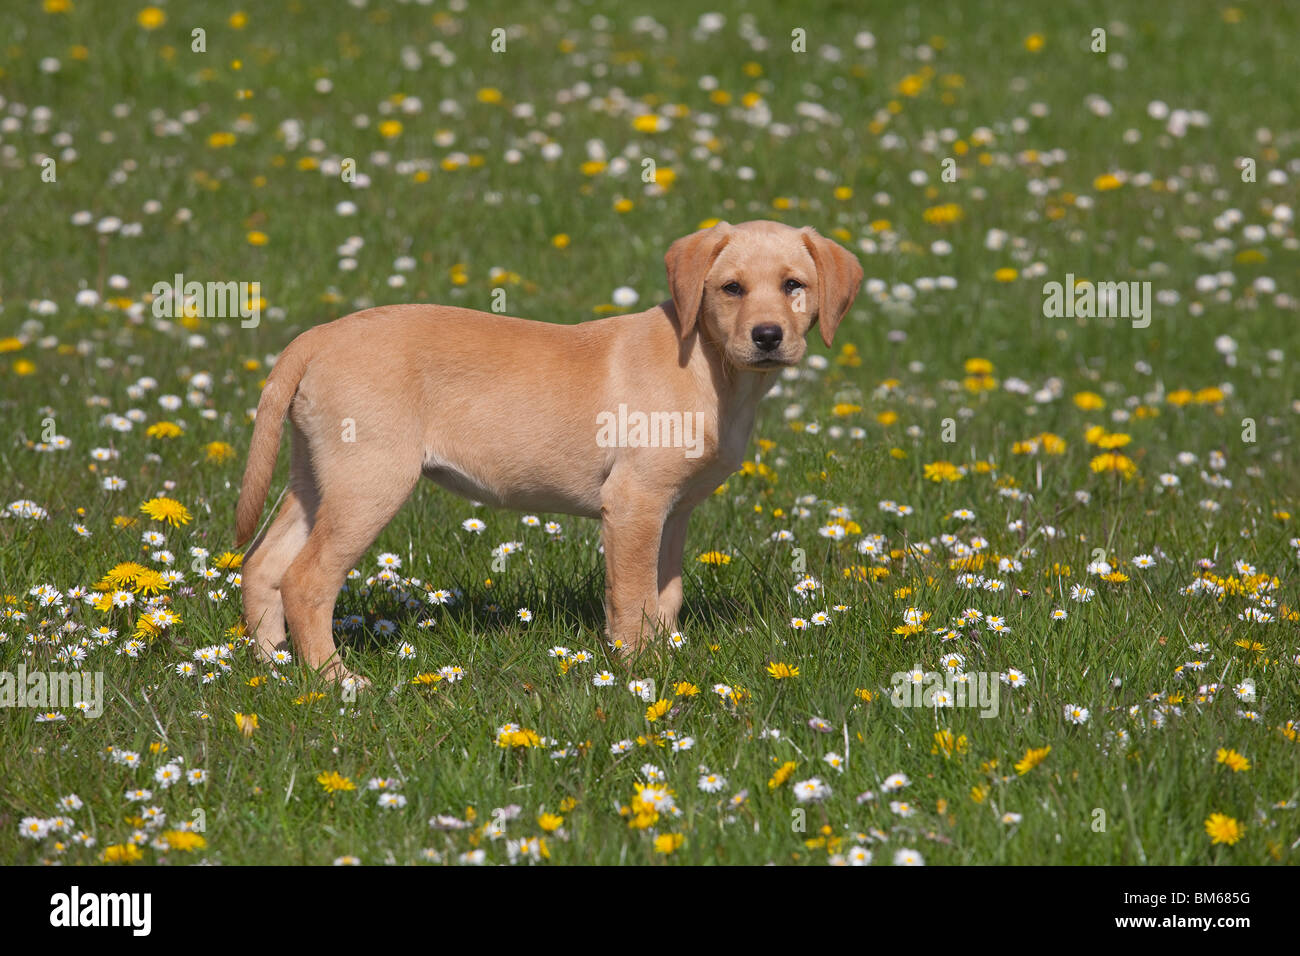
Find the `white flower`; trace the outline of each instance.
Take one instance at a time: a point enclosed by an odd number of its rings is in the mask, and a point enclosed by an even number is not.
[[[794,785],[794,794],[798,802],[820,801],[830,795],[832,789],[818,778],[809,778],[811,779],[799,782]]]
[[[1077,725],[1082,725],[1088,721],[1090,713],[1086,708],[1071,704],[1067,704],[1063,709],[1064,716],[1067,721]]]
[[[727,786],[726,778],[720,775],[712,773],[707,773],[700,776],[698,782],[698,786],[701,791],[708,793],[713,793],[718,792]]]
[[[881,789],[887,792],[893,792],[902,789],[910,784],[910,780],[905,773],[895,773],[886,778],[882,785]]]

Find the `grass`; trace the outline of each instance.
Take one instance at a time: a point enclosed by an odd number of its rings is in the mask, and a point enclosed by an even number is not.
[[[372,5],[169,3],[160,8],[48,0],[20,12],[0,62],[5,255],[0,263],[0,408],[13,433],[0,447],[4,502],[30,501],[45,517],[0,519],[0,671],[67,671],[80,641],[87,673],[104,673],[103,716],[9,708],[0,733],[0,860],[306,863],[548,860],[553,863],[818,863],[912,851],[929,863],[1292,864],[1297,825],[1296,354],[1295,113],[1281,96],[1297,14],[1281,5],[1203,3],[1174,18],[1083,5],[935,4],[863,14],[847,3],[792,15],[779,4],[718,5],[726,24],[704,34],[700,9],[666,8],[651,26],[619,8]],[[630,285],[644,307],[667,297],[661,257],[669,241],[717,218],[810,224],[859,253],[869,281],[835,340],[764,403],[750,460],[692,519],[681,648],[662,646],[629,675],[609,660],[601,633],[602,563],[595,524],[556,514],[557,535],[424,486],[377,542],[339,603],[349,664],[375,683],[353,702],[296,667],[260,664],[238,636],[237,555],[226,558],[250,418],[271,359],[299,331],[371,304],[420,300],[488,309],[501,288],[510,314],[571,323],[615,312],[613,289]],[[972,708],[891,707],[895,674],[936,670],[954,649],[969,673],[1023,673],[989,719]],[[1145,329],[1125,319],[1047,318],[1042,285],[1070,274],[1096,281],[1149,281],[1160,298]],[[266,303],[257,328],[210,315],[155,321],[150,290],[178,273],[203,281],[259,281]],[[132,606],[100,612],[80,598],[126,562],[183,573],[161,595],[180,620],[122,654],[148,612],[142,590]],[[198,648],[232,648],[211,683],[176,673]],[[164,493],[189,509],[178,527],[150,519],[140,505]],[[207,778],[163,787],[154,772],[170,763]],[[636,802],[639,784],[671,789],[670,803]],[[831,792],[800,803],[795,785],[815,777]],[[962,587],[967,572],[1003,582],[999,592]],[[381,553],[400,559],[395,582],[379,579]],[[494,568],[492,549],[513,540],[525,547]],[[627,691],[633,675],[655,682],[649,701]],[[336,169],[346,157],[369,182],[345,183]],[[383,810],[371,778],[406,800]],[[454,604],[429,604],[429,589],[456,590]],[[1240,156],[1257,161],[1255,182],[1241,180]],[[699,789],[705,772],[726,778],[717,793]],[[1107,30],[1105,55],[1089,49],[1095,27]],[[135,408],[127,431],[102,424]],[[1125,580],[1088,570],[1102,558]],[[985,618],[953,626],[967,607]]]

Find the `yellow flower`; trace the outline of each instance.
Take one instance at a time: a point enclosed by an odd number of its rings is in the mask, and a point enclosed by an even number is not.
[[[1043,451],[1049,455],[1063,455],[1068,444],[1059,436],[1048,432],[1044,432],[1037,437],[1042,444]]]
[[[770,790],[775,790],[784,784],[793,774],[798,764],[793,761],[789,761],[783,764],[773,775],[768,784]]]
[[[1208,387],[1197,391],[1194,397],[1194,401],[1199,404],[1211,404],[1222,402],[1225,397],[1223,391],[1217,387]]]
[[[541,746],[541,738],[537,733],[527,728],[521,728],[517,730],[507,730],[499,734],[497,738],[498,746],[502,748],[533,748]]]
[[[1121,180],[1113,174],[1108,173],[1095,178],[1093,185],[1096,190],[1101,191],[1110,191],[1120,188],[1123,184]]]
[[[68,0],[43,0],[43,8],[45,12],[51,14],[64,13],[72,10],[72,3]]]
[[[390,139],[395,138],[403,132],[403,125],[400,120],[390,119],[380,123],[378,127],[378,131],[383,138]]]
[[[563,825],[564,819],[562,816],[550,813],[543,813],[537,819],[538,825],[546,832],[553,832]]]
[[[1028,748],[1022,760],[1014,765],[1014,768],[1019,775],[1024,775],[1040,764],[1048,755],[1052,749],[1050,746],[1043,748]]]
[[[189,523],[193,516],[184,505],[174,499],[168,498],[154,498],[142,504],[140,510],[154,520],[163,521],[174,527]]]
[[[874,699],[874,694],[871,690],[863,688],[858,688],[854,690],[854,695],[861,700],[868,703]]]
[[[887,410],[878,414],[875,418],[880,425],[887,427],[896,423],[899,417],[897,413],[891,410]]]
[[[318,775],[317,780],[328,794],[340,791],[350,791],[355,790],[355,784],[348,778],[335,771],[328,771]]]
[[[251,738],[259,725],[258,716],[256,713],[246,714],[236,712],[234,716],[237,727],[245,738]]]
[[[552,237],[551,242],[554,247],[558,249],[566,249],[570,244],[570,237],[564,233],[559,233]]]
[[[476,96],[477,100],[482,103],[493,104],[500,103],[503,97],[499,89],[492,87],[486,87],[478,90]]]
[[[729,564],[732,559],[730,555],[717,551],[709,551],[699,555],[697,560],[702,563],[714,565],[722,565]]]
[[[945,481],[954,482],[961,480],[963,476],[958,466],[948,461],[941,460],[924,465],[923,477],[927,480],[937,483]]]
[[[699,694],[700,690],[698,686],[688,681],[684,681],[674,684],[674,694],[678,696],[695,696]]]
[[[654,848],[655,852],[667,855],[671,854],[681,847],[684,841],[684,836],[681,834],[659,834],[654,841]]]
[[[242,29],[247,25],[248,19],[247,15],[243,11],[239,11],[232,14],[228,19],[228,25],[233,29],[238,30]]]
[[[170,849],[180,852],[190,852],[194,850],[200,850],[206,848],[206,839],[200,834],[192,831],[180,830],[167,830],[162,835]]]
[[[651,133],[658,132],[660,128],[660,117],[652,112],[635,117],[632,122],[633,128],[639,132],[646,133]]]
[[[235,449],[228,443],[221,441],[214,441],[204,445],[204,450],[206,454],[206,459],[211,462],[223,463],[231,458],[235,455]]]
[[[983,803],[987,796],[989,791],[987,787],[976,785],[971,788],[970,793],[970,798],[977,803]]]
[[[21,340],[15,337],[0,338],[0,353],[15,351],[22,349],[24,344]]]
[[[33,374],[36,369],[35,364],[29,360],[23,359],[19,359],[14,362],[12,366],[15,373],[20,376],[25,376]]]
[[[947,203],[926,208],[923,213],[923,217],[927,223],[939,225],[960,222],[964,215],[962,208],[957,203]]]
[[[669,710],[671,703],[665,699],[660,699],[647,708],[645,716],[648,722],[655,722]]]
[[[1211,839],[1212,844],[1225,844],[1232,845],[1239,841],[1244,834],[1244,827],[1235,819],[1220,813],[1213,813],[1205,822],[1204,826],[1207,834]]]
[[[1105,407],[1105,401],[1101,396],[1094,392],[1088,391],[1081,391],[1073,397],[1074,404],[1080,409],[1086,411],[1098,410]]]
[[[767,672],[772,678],[777,680],[799,676],[799,668],[790,666],[782,662],[770,662],[767,668]]]
[[[999,282],[1008,283],[1014,281],[1018,276],[1018,272],[1015,268],[1009,267],[1003,267],[996,270],[993,275],[994,279]]]
[[[1166,401],[1170,404],[1179,407],[1183,406],[1189,403],[1193,400],[1193,393],[1187,389],[1179,389],[1169,393],[1166,397]]]
[[[847,186],[839,186],[833,192],[834,198],[841,201],[846,201],[852,198],[853,194],[852,188]]]
[[[267,244],[269,239],[266,233],[258,230],[248,231],[246,236],[246,240],[250,245],[257,246],[263,246]]]
[[[838,417],[846,417],[861,411],[862,407],[859,405],[851,403],[839,403],[832,407],[832,414]]]
[[[1090,461],[1090,467],[1092,471],[1097,473],[1114,472],[1120,473],[1126,481],[1130,479],[1137,473],[1136,464],[1128,457],[1117,452],[1111,451],[1095,457]]]
[[[918,95],[924,89],[925,83],[924,79],[917,75],[913,74],[905,77],[898,84],[896,89],[899,94],[910,98]]]
[[[131,843],[106,846],[102,856],[103,861],[109,863],[133,863],[142,859],[143,855],[138,846]]]
[[[441,674],[434,672],[428,672],[419,674],[412,678],[411,683],[426,686],[434,685],[443,679]]]
[[[942,730],[934,733],[934,742],[931,753],[936,755],[942,752],[945,758],[951,758],[954,753],[962,754],[967,752],[968,742],[965,734],[955,737],[950,730]]]
[[[1042,34],[1034,33],[1025,38],[1024,45],[1025,49],[1034,53],[1038,52],[1045,46],[1045,38]]]
[[[144,29],[152,31],[162,26],[166,21],[166,14],[161,8],[150,6],[139,11],[136,18],[138,25]]]
[[[1221,748],[1217,751],[1216,760],[1218,763],[1227,765],[1233,772],[1249,771],[1253,767],[1247,758],[1232,749],[1227,749]]]
[[[183,434],[182,429],[174,423],[169,421],[160,421],[150,426],[146,431],[147,436],[153,438],[164,438],[168,439],[177,437]]]

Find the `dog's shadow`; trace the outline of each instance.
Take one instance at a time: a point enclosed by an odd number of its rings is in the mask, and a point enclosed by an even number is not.
[[[377,581],[364,596],[357,587],[341,594],[335,614],[335,636],[340,646],[367,652],[391,651],[431,619],[433,629],[479,634],[507,633],[525,626],[539,626],[604,643],[604,568],[601,562],[577,576],[548,571],[536,572],[507,584],[486,585],[482,579],[462,580],[447,589],[455,594],[453,602],[431,604],[420,589],[398,588],[391,591]],[[685,574],[686,595],[679,617],[679,627],[685,634],[728,632],[755,623],[763,595],[723,587],[705,575]],[[519,610],[528,609],[533,619],[524,623]],[[343,626],[345,621],[364,618],[359,626]],[[376,626],[382,621],[390,622],[396,629]],[[402,591],[415,601],[402,600]]]

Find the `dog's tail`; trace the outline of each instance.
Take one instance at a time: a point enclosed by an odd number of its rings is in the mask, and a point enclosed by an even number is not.
[[[241,547],[253,537],[265,503],[279,451],[284,419],[312,355],[312,350],[303,343],[304,335],[293,341],[280,356],[267,380],[258,404],[246,467],[236,510],[236,546]]]

